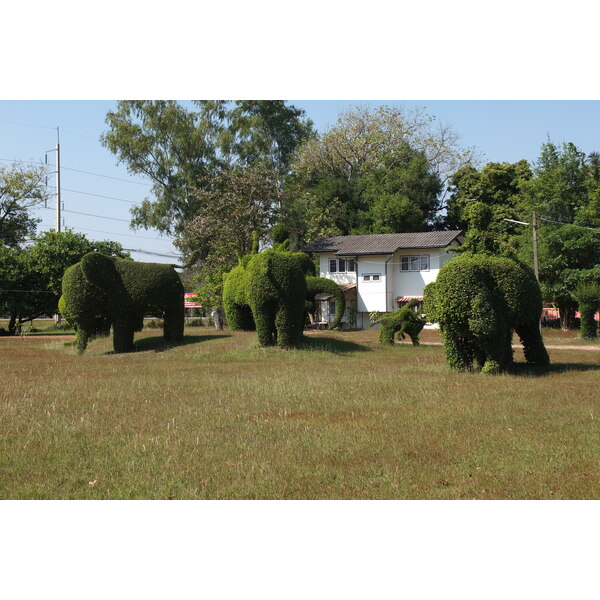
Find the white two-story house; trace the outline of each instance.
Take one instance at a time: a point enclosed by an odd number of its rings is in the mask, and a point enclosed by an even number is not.
[[[370,323],[369,314],[375,312],[383,313],[395,311],[413,298],[422,301],[424,286],[435,280],[441,267],[456,254],[447,250],[462,244],[462,230],[449,231],[345,236],[335,236],[319,239],[305,248],[305,252],[320,255],[320,276],[331,279],[340,285],[344,291],[347,306],[344,322],[365,329]],[[335,300],[322,294],[316,299],[321,300],[319,319],[325,322],[332,322],[335,312]]]

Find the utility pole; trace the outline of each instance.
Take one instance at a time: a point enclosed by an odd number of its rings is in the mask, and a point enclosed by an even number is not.
[[[54,171],[56,183],[56,189],[55,196],[56,206],[55,210],[56,218],[56,232],[61,233],[61,221],[62,223],[61,211],[62,207],[61,202],[60,171],[60,152],[59,133],[59,129],[57,126],[57,143],[55,149],[47,151],[45,161],[47,165],[47,153],[54,151],[56,152],[56,170]]]
[[[532,227],[533,249],[533,254],[534,270],[535,276],[539,285],[539,275],[538,252],[538,239],[537,224],[536,213],[534,210],[532,213],[532,221],[531,223]]]
[[[59,133],[59,129],[57,126],[57,133],[56,156],[56,232],[59,233],[61,232],[61,199],[60,176],[60,152]]]

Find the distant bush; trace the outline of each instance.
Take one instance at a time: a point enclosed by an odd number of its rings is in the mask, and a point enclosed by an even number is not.
[[[145,320],[144,323],[144,328],[147,329],[162,329],[164,326],[164,321],[161,319],[151,319],[149,320]]]
[[[186,327],[204,327],[205,323],[203,319],[201,318],[189,318],[191,319],[186,319],[185,324]]]

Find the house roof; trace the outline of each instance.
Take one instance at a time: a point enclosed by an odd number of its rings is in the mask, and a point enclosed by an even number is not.
[[[334,236],[322,238],[310,244],[305,248],[305,252],[333,252],[340,256],[350,256],[370,254],[392,254],[398,250],[405,249],[437,248],[448,246],[462,234],[461,230],[446,231],[365,235],[345,236]]]

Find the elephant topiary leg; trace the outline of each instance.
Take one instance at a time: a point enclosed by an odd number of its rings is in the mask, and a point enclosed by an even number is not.
[[[459,335],[453,335],[451,332],[443,331],[444,345],[447,361],[450,367],[454,369],[465,370],[471,370],[475,356],[475,351],[473,347],[473,342]]]
[[[260,346],[272,346],[277,345],[277,330],[275,325],[276,307],[271,304],[264,304],[257,307],[253,307],[253,314],[256,325],[257,336]]]
[[[77,330],[76,337],[75,346],[76,344],[78,354],[83,354],[87,348],[88,342],[91,337],[91,332],[85,329],[80,326]]]
[[[113,322],[113,347],[115,353],[125,353],[133,350],[133,346],[135,323],[135,319],[134,315],[130,315],[126,316],[121,316]]]
[[[549,356],[543,342],[537,321],[534,325],[520,326],[516,331],[523,345],[525,359],[529,363],[541,365],[548,365],[550,362]]]
[[[183,339],[185,318],[184,313],[183,302],[181,302],[167,310],[164,317],[163,336],[166,341],[180,341]]]
[[[284,348],[291,348],[298,345],[302,336],[303,323],[294,307],[280,307],[275,318],[275,324],[277,331],[277,344]],[[301,316],[303,319],[303,310]]]

